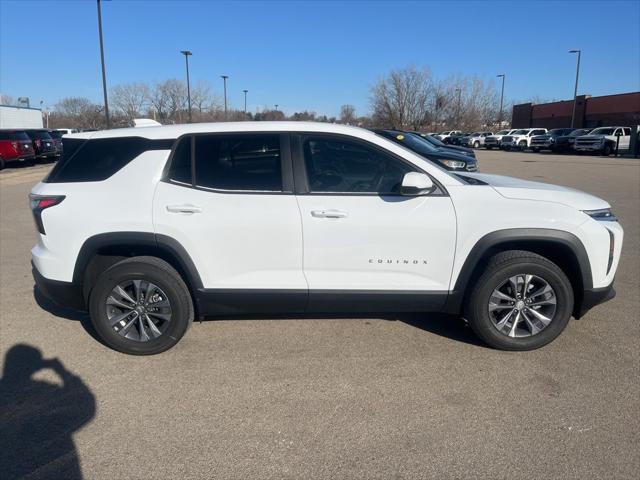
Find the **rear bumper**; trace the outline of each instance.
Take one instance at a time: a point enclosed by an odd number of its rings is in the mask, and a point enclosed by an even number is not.
[[[86,311],[86,307],[81,287],[71,282],[67,282],[52,280],[43,277],[32,262],[32,273],[37,289],[46,297],[58,306],[82,311]]]
[[[576,318],[580,318],[586,314],[590,309],[598,305],[606,302],[612,299],[616,296],[616,292],[613,286],[613,282],[609,286],[601,288],[588,289],[584,291],[582,301],[576,305],[573,315]]]

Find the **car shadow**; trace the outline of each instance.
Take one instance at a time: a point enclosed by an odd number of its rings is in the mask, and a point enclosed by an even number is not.
[[[294,314],[226,315],[206,317],[201,321],[252,320],[266,319],[271,320],[288,320],[311,319],[315,320],[332,319],[380,319],[390,321],[400,321],[417,329],[460,342],[476,346],[486,347],[475,335],[465,321],[458,316],[436,313],[337,313],[333,313]],[[34,298],[38,305],[46,311],[57,317],[80,322],[86,332],[101,344],[106,345],[97,334],[87,313],[61,307],[53,303],[40,292],[34,284]]]
[[[15,344],[6,353],[4,362],[3,375],[0,381],[0,470],[3,479],[34,478],[52,478],[79,479],[83,477],[76,447],[72,435],[92,420],[96,410],[95,396],[81,378],[68,370],[58,358],[45,359],[39,349],[27,344]],[[57,377],[57,382],[34,379],[34,375],[45,370],[53,371]]]
[[[59,306],[50,300],[34,285],[33,290],[34,299],[39,307],[56,317],[74,321],[80,322],[83,328],[90,336],[101,344],[106,345],[98,335],[92,324],[88,313],[75,310]]]

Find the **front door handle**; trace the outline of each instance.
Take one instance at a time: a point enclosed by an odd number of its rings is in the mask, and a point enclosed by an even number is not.
[[[179,213],[188,214],[199,213],[203,210],[200,207],[188,204],[182,205],[170,205],[166,207],[167,211],[171,213]]]
[[[348,213],[343,211],[332,209],[326,210],[312,210],[311,213],[312,216],[318,218],[344,218],[348,217]]]

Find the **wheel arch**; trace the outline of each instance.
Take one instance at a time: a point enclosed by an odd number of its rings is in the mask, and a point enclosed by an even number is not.
[[[451,291],[447,302],[446,309],[448,313],[460,314],[474,281],[480,277],[489,258],[498,253],[509,250],[526,250],[543,256],[558,265],[565,273],[571,282],[574,294],[574,316],[579,316],[580,308],[582,304],[585,290],[592,288],[592,274],[588,255],[584,246],[577,236],[565,231],[549,229],[524,228],[502,230],[490,233],[478,240],[467,257]]]
[[[73,283],[82,287],[82,293],[86,304],[92,288],[98,275],[114,264],[123,259],[135,256],[154,256],[167,262],[181,275],[188,287],[195,305],[195,292],[202,287],[202,282],[199,274],[190,256],[181,244],[170,237],[149,232],[111,232],[93,236],[86,240],[79,252],[74,269],[73,278]]]

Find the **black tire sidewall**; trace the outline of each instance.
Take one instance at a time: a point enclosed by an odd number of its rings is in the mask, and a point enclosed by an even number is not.
[[[121,352],[136,355],[148,355],[162,352],[174,346],[183,336],[191,323],[192,311],[188,292],[182,283],[168,272],[154,265],[139,262],[129,262],[117,264],[106,271],[100,276],[91,292],[89,303],[91,321],[100,338],[110,347]],[[172,316],[167,330],[161,337],[144,342],[139,342],[127,339],[112,330],[108,324],[106,309],[106,300],[115,286],[121,282],[138,279],[152,282],[165,292],[169,299],[172,311]]]
[[[529,259],[525,261],[514,262],[500,266],[482,276],[478,283],[480,287],[475,290],[470,300],[470,310],[469,321],[472,328],[479,337],[492,347],[508,350],[532,350],[543,346],[554,340],[566,327],[570,319],[573,306],[573,292],[567,277],[558,269],[552,268],[542,263]],[[508,278],[518,274],[530,274],[538,276],[548,282],[555,292],[557,300],[556,312],[552,321],[543,331],[530,337],[518,338],[511,338],[501,333],[494,327],[489,315],[488,308],[489,299],[494,289]]]

